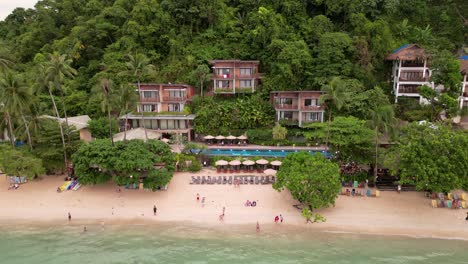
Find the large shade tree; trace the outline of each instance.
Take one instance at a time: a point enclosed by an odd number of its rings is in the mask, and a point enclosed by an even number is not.
[[[311,210],[328,207],[334,203],[341,189],[341,183],[338,165],[319,154],[314,155],[310,155],[310,153],[301,151],[296,153],[289,154],[284,160],[277,174],[277,179],[272,188],[280,191],[286,188],[291,192],[292,196],[305,206]]]

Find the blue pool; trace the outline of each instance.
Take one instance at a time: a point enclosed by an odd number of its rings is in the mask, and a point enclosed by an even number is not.
[[[208,149],[204,151],[203,150],[203,154],[213,156],[242,156],[253,157],[257,156],[262,157],[284,157],[290,153],[298,152],[300,151],[304,151],[308,152],[312,154],[320,153],[324,155],[329,158],[331,153],[325,151],[313,150],[301,150],[285,149],[283,150],[279,149],[275,150],[261,149]]]

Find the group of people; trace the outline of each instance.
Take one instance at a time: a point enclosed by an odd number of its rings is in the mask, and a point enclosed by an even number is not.
[[[284,219],[283,218],[282,214],[278,215],[280,216],[277,215],[277,217],[276,215],[274,219],[275,223],[281,222],[282,223]]]
[[[252,201],[252,202],[249,200],[247,200],[245,204],[245,206],[246,206],[250,207],[248,206],[254,207],[258,204],[257,203],[256,201]]]

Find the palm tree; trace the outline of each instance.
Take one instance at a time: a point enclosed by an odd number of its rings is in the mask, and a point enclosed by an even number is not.
[[[63,150],[65,166],[66,167],[68,166],[68,162],[66,150],[66,146],[64,133],[62,124],[59,112],[56,104],[55,99],[52,93],[53,85],[53,83],[49,81],[47,67],[45,64],[39,64],[37,70],[36,87],[37,91],[39,91],[43,89],[47,89],[48,92],[52,102],[57,121],[59,124],[60,131],[63,148]]]
[[[339,77],[335,77],[326,85],[322,86],[321,90],[325,93],[320,96],[319,100],[321,104],[325,104],[327,108],[328,114],[328,122],[326,140],[326,146],[328,149],[328,145],[330,136],[330,130],[332,111],[335,107],[338,111],[342,107],[347,97],[346,90],[345,82]]]
[[[12,63],[10,60],[8,60],[5,56],[1,55],[0,56],[0,71],[2,71],[7,70]]]
[[[150,64],[150,60],[143,54],[137,52],[133,55],[127,55],[128,61],[126,64],[127,68],[127,72],[133,75],[137,80],[137,84],[138,92],[140,99],[141,103],[141,95],[140,82],[142,78],[146,75],[150,73],[154,70],[154,65]],[[140,104],[141,106],[140,110],[141,114],[141,118],[143,126],[145,132],[145,136],[146,142],[148,139],[147,133],[144,116],[143,105]]]
[[[28,139],[28,143],[31,150],[32,150],[32,144],[31,137],[28,124],[24,115],[24,109],[28,107],[32,99],[32,94],[30,89],[16,76],[11,72],[7,72],[0,80],[0,99],[5,109],[5,114],[8,124],[11,144],[14,145],[14,137],[12,119],[12,115],[19,114],[25,126],[26,131]]]
[[[124,135],[124,139],[122,140],[126,141],[126,136],[128,120],[128,115],[129,111],[135,107],[138,98],[134,91],[134,90],[131,86],[127,85],[122,85],[118,88],[120,88],[117,92],[116,97],[117,95],[117,104],[121,110],[120,115],[121,115],[125,114]]]
[[[66,54],[60,54],[56,52],[49,54],[49,60],[46,64],[46,68],[47,76],[48,81],[52,83],[52,87],[48,87],[60,92],[62,108],[64,113],[65,121],[68,128],[68,119],[66,111],[65,103],[64,98],[64,91],[62,87],[63,81],[64,83],[65,78],[73,78],[78,72],[71,66],[72,60],[68,58]],[[67,133],[67,138],[69,144],[70,142],[69,133]]]
[[[378,158],[378,149],[379,143],[378,141],[380,132],[386,135],[394,132],[395,124],[395,118],[394,111],[391,105],[380,105],[375,109],[371,111],[371,119],[369,120],[369,124],[375,133],[375,152],[374,177],[377,176]]]
[[[102,78],[99,82],[99,87],[101,88],[101,92],[100,95],[105,98],[103,98],[102,103],[102,109],[104,113],[107,110],[109,125],[109,136],[113,146],[114,144],[112,132],[112,123],[110,107],[110,96],[113,89],[113,81],[110,79],[106,78]]]

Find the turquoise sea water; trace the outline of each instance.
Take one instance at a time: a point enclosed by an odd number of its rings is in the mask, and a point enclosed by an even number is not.
[[[259,233],[255,233],[255,226],[252,230],[244,228],[237,230],[231,227],[212,229],[176,224],[166,225],[114,226],[87,225],[88,231],[83,233],[83,226],[35,227],[1,227],[0,232],[0,263],[131,263],[289,263],[422,263],[426,264],[437,263],[464,264],[468,263],[468,241],[361,235],[328,233],[316,231],[270,229]]]

